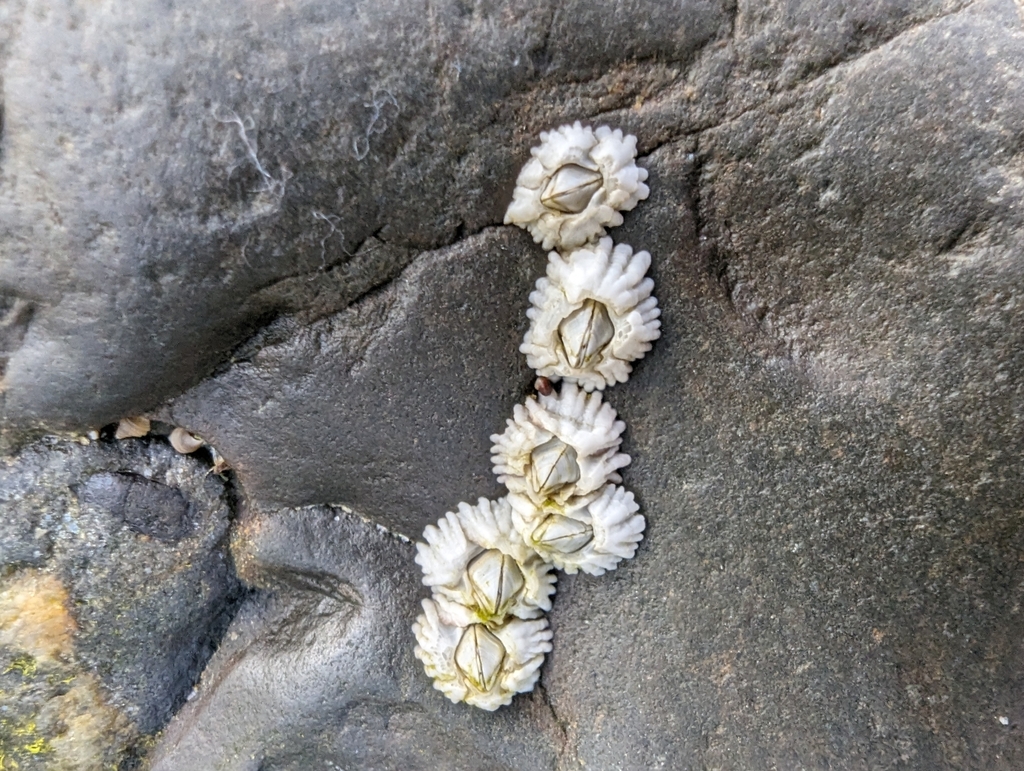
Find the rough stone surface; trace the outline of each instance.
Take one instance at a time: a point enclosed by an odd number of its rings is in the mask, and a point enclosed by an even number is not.
[[[233,465],[247,515],[232,537],[240,573],[254,586],[191,702],[174,718],[153,758],[156,769],[454,768],[749,769],[1016,769],[1024,767],[1022,462],[1024,454],[1024,207],[1024,21],[1012,0],[836,2],[349,3],[92,5],[16,2],[0,11],[5,121],[0,156],[1,423],[8,449],[42,431],[82,430],[142,411],[199,433]],[[543,273],[544,256],[523,231],[498,226],[519,169],[540,131],[576,118],[636,132],[651,194],[611,237],[650,252],[664,334],[609,400],[627,423],[625,479],[649,524],[636,558],[604,577],[563,577],[551,616],[556,638],[537,692],[492,715],[446,703],[412,657],[410,627],[422,595],[411,545],[373,525],[412,537],[458,502],[501,493],[488,468],[489,441],[533,383],[518,349],[532,282]],[[170,550],[205,533],[196,510],[112,464],[95,468],[73,497],[95,527]],[[29,571],[63,555],[46,507],[21,503],[0,529],[0,554]],[[91,587],[83,562],[67,563],[68,585]],[[66,496],[68,481],[43,481],[39,495]],[[153,684],[136,666],[137,697]],[[144,499],[151,517],[135,518],[132,501]]]
[[[0,758],[5,768],[27,771],[54,769],[69,771],[136,767],[141,753],[138,731],[124,713],[109,703],[107,692],[96,675],[86,670],[75,658],[73,635],[78,627],[71,613],[71,598],[58,576],[40,570],[24,569],[0,579]]]
[[[428,10],[407,2],[357,2],[341,8],[316,0],[277,6],[261,3],[240,11],[233,2],[175,4],[146,0],[124,8],[65,2],[27,2],[16,18],[5,69],[4,170],[0,193],[0,215],[5,223],[0,285],[8,296],[6,325],[23,338],[6,362],[3,414],[12,437],[32,429],[95,426],[153,407],[204,377],[259,325],[284,312],[326,316],[389,279],[421,249],[439,246],[500,221],[524,150],[551,121],[630,105],[649,76],[604,75],[608,34],[632,41],[615,59],[685,61],[729,19],[714,1],[658,7],[635,1],[620,8],[613,25],[586,1],[558,10],[525,2],[473,5],[451,0]],[[569,96],[581,75],[598,81],[568,103],[535,105],[537,79],[548,78]],[[657,63],[652,70],[659,79],[668,65]]]
[[[222,481],[195,459],[179,455],[159,440],[79,443],[47,440],[30,445],[0,468],[0,514],[6,522],[30,522],[19,537],[3,541],[2,569],[15,575],[28,566],[39,566],[65,587],[75,628],[73,649],[68,654],[83,670],[101,679],[112,701],[142,734],[156,733],[183,703],[231,617],[241,590],[227,554],[231,496]]]
[[[502,430],[504,418],[527,392],[533,380],[518,349],[526,324],[527,295],[537,275],[543,272],[545,255],[528,247],[526,235],[496,227],[437,253],[422,254],[396,281],[339,314],[293,330],[284,340],[263,345],[250,357],[177,398],[165,413],[172,422],[193,427],[230,460],[252,499],[282,505],[327,501],[346,504],[413,538],[424,527],[467,496],[503,494],[490,468],[490,434]]]

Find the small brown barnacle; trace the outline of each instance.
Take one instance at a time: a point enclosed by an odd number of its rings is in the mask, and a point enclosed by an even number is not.
[[[519,566],[513,558],[496,549],[489,549],[473,559],[467,567],[467,574],[473,597],[486,616],[493,619],[502,619],[519,596],[525,585],[525,579]]]
[[[534,381],[534,389],[540,394],[544,396],[548,396],[552,394],[554,390],[553,384],[549,378],[541,376]]]
[[[529,482],[533,489],[541,496],[555,495],[567,487],[579,481],[581,472],[577,459],[577,451],[556,437],[554,437],[532,449],[530,455]]]
[[[567,214],[577,214],[585,210],[595,194],[602,186],[604,179],[600,171],[583,167],[574,163],[569,163],[560,167],[550,179],[541,194],[540,199],[542,204],[552,210]]]
[[[570,366],[577,369],[585,367],[597,359],[614,337],[615,329],[605,305],[593,299],[588,299],[579,307],[562,320],[558,327],[558,337]]]
[[[182,454],[190,454],[201,448],[205,443],[202,439],[181,427],[174,428],[169,437],[170,443],[175,450]]]
[[[570,554],[578,551],[583,548],[593,540],[593,528],[588,524],[575,519],[557,514],[551,514],[544,519],[532,533],[531,539],[539,546],[565,554]]]
[[[146,436],[149,432],[151,427],[150,420],[144,417],[128,417],[122,419],[118,422],[114,437],[118,440],[130,438],[136,438]]]
[[[468,684],[478,691],[487,692],[494,687],[501,673],[506,654],[505,648],[501,641],[481,624],[473,624],[466,628],[455,650],[454,658],[457,669]]]

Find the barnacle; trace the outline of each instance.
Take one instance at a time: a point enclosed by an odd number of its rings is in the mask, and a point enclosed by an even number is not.
[[[571,383],[565,383],[558,394],[542,395],[516,406],[504,433],[493,435],[492,459],[498,480],[507,486],[510,492],[525,496],[538,506],[561,506],[573,498],[597,491],[609,482],[621,482],[617,469],[629,464],[629,456],[618,451],[625,424],[616,419],[615,409],[602,402],[600,393],[585,393]]]
[[[475,506],[464,503],[424,531],[424,543],[418,543],[416,560],[433,592],[412,628],[418,643],[414,651],[437,688],[450,699],[491,711],[511,702],[513,694],[532,690],[553,636],[543,612],[550,610],[555,581],[552,567],[599,576],[635,554],[646,524],[632,493],[619,486],[619,469],[629,464],[629,456],[619,451],[624,424],[599,393],[608,385],[628,380],[632,362],[644,355],[660,334],[660,313],[647,272],[651,255],[602,237],[606,227],[623,223],[621,213],[648,196],[647,171],[635,165],[636,138],[604,126],[593,129],[577,122],[544,134],[521,173],[504,222],[527,228],[536,241],[569,253],[551,252],[547,272],[531,294],[530,327],[520,348],[538,375],[534,385],[537,395],[516,406],[504,433],[492,435],[492,462],[499,481],[507,486],[510,495],[494,502],[481,498]],[[552,380],[565,381],[556,393]]]
[[[417,643],[413,654],[424,663],[425,672],[434,680],[434,686],[454,702],[464,701],[474,706],[490,711],[510,703],[514,694],[531,690],[539,677],[539,669],[546,653],[550,651],[552,634],[546,618],[527,620],[512,618],[500,625],[490,626],[472,622],[464,606],[439,598],[422,600],[423,610],[412,627]]]
[[[550,253],[546,276],[539,279],[530,297],[532,307],[526,312],[531,322],[520,349],[527,357],[527,362],[539,375],[554,379],[562,378],[577,383],[588,391],[626,381],[632,369],[630,362],[643,357],[660,334],[660,311],[652,294],[653,280],[644,276],[650,264],[650,254],[644,250],[633,254],[630,246],[622,244],[613,247],[611,238],[604,238],[596,245],[575,250],[565,257],[555,252]]]
[[[435,594],[466,607],[473,615],[473,620],[490,625],[501,624],[508,615],[524,618],[535,618],[551,608],[556,578],[550,567],[533,551],[527,547],[513,526],[511,508],[505,497],[493,502],[481,497],[475,506],[460,502],[457,512],[449,512],[435,525],[427,526],[424,531],[424,543],[418,543],[416,561],[424,571],[423,583],[431,587]]]
[[[632,493],[621,487],[609,484],[599,492],[573,499],[561,506],[551,503],[539,507],[526,496],[510,493],[509,500],[513,510],[513,523],[527,544],[559,569],[571,574],[579,570],[597,576],[615,568],[621,560],[633,558],[645,526],[644,517],[636,513],[639,508]]]
[[[647,171],[635,165],[636,138],[605,126],[593,129],[578,122],[541,134],[541,144],[531,150],[532,157],[520,171],[512,201],[505,215],[504,224],[516,224],[527,229],[544,249],[567,249],[580,246],[604,235],[606,227],[621,225],[623,219],[620,211],[632,210],[639,201],[648,198]]]

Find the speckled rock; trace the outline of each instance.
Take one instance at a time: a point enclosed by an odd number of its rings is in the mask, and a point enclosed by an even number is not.
[[[107,9],[67,2],[10,4],[0,45],[5,105],[0,184],[2,423],[9,449],[41,431],[85,429],[146,410],[209,439],[235,469],[246,519],[233,536],[233,554],[257,593],[247,599],[196,694],[169,726],[154,761],[159,769],[451,768],[668,769],[803,768],[1017,769],[1024,766],[1023,567],[1024,281],[1021,150],[1024,136],[1024,22],[1013,1],[768,2],[350,3],[340,10],[316,0],[277,6],[147,2]],[[555,642],[536,692],[491,716],[446,703],[410,655],[420,589],[409,538],[458,502],[501,492],[489,470],[488,442],[533,384],[519,351],[529,291],[546,259],[524,232],[498,226],[518,172],[539,132],[576,118],[635,132],[651,193],[610,236],[650,253],[663,337],[608,399],[626,422],[624,485],[635,493],[649,525],[636,557],[606,577],[563,577],[551,616]],[[100,502],[124,531],[133,495],[152,500],[151,541],[194,532],[176,499],[104,469],[82,498]],[[3,552],[28,571],[55,558],[59,545],[37,511],[0,530]]]
[[[198,460],[175,453],[166,443],[155,439],[86,443],[46,440],[29,446],[0,466],[0,514],[6,522],[31,522],[31,527],[20,528],[21,537],[5,537],[0,554],[5,575],[48,575],[64,592],[71,632],[66,651],[56,658],[102,683],[111,702],[141,734],[154,734],[184,702],[232,615],[241,590],[227,553],[227,532],[232,512],[230,490]],[[0,611],[10,611],[9,626],[40,615],[25,611],[14,613],[9,602]],[[13,642],[9,643],[11,657],[25,653]]]

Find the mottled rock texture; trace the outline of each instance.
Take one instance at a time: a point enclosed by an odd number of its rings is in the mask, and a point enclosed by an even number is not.
[[[24,710],[26,699],[40,715],[57,710],[72,686],[119,713],[117,735],[99,735],[106,753],[130,761],[139,735],[156,734],[188,696],[232,616],[243,592],[228,555],[228,529],[231,512],[230,491],[197,460],[174,453],[166,443],[152,439],[86,443],[46,440],[31,445],[0,466],[0,517],[6,526],[0,545],[0,568],[6,578],[0,598],[0,655],[11,662],[2,676],[10,681],[0,701]],[[51,720],[52,727],[39,735],[48,746],[76,728],[75,720]],[[8,755],[23,768],[46,768],[46,752],[35,767],[12,752]],[[0,706],[0,747],[3,751],[3,714]]]
[[[253,587],[193,699],[172,722],[154,756],[156,769],[454,768],[747,769],[1017,769],[1024,766],[1024,562],[1024,296],[1024,21],[1013,0],[966,2],[438,2],[97,4],[24,0],[0,9],[4,105],[0,168],[0,349],[4,445],[10,453],[41,432],[88,430],[141,411],[199,433],[233,465],[240,496],[232,548],[241,574]],[[625,479],[650,523],[636,558],[610,575],[563,577],[551,616],[556,639],[536,693],[491,716],[446,703],[410,655],[419,589],[411,545],[373,525],[413,538],[460,500],[501,493],[488,464],[489,439],[532,386],[519,346],[530,289],[546,259],[526,233],[499,225],[517,174],[539,132],[575,119],[635,132],[652,193],[610,236],[651,253],[664,333],[627,383],[607,392],[627,426]],[[131,529],[126,502],[145,496],[154,545],[188,527],[179,502],[107,469],[79,493]],[[33,520],[4,522],[0,543],[20,565],[41,567],[52,545]],[[151,701],[154,726],[179,704]],[[139,674],[137,704],[153,695]]]

